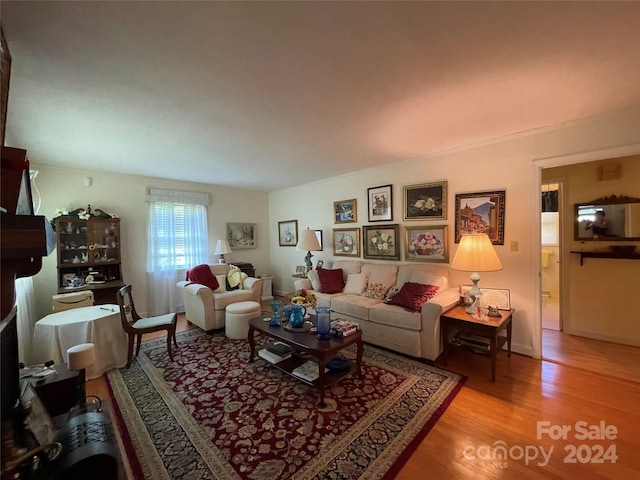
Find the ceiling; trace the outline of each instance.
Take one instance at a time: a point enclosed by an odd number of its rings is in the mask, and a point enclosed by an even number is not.
[[[32,162],[83,169],[92,169],[269,191],[364,169],[427,156],[433,153],[640,105],[640,2],[25,2],[1,1],[0,17],[13,59],[5,144],[27,148]]]

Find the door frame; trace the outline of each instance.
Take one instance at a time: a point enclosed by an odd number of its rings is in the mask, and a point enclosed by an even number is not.
[[[540,199],[540,193],[542,169],[560,166],[614,158],[632,155],[640,154],[640,143],[633,144],[565,155],[533,159],[532,164],[532,175],[533,179],[531,193],[534,206],[534,228],[538,234],[532,236],[532,243],[531,270],[533,274],[532,283],[534,287],[532,293],[532,303],[534,310],[534,317],[532,337],[532,357],[538,359],[542,358],[542,336],[541,299],[541,215],[542,211]],[[563,316],[566,321],[564,314],[570,307],[567,296],[569,288],[564,288],[566,281],[566,269],[562,270],[560,279],[562,292],[560,301],[563,306]],[[566,261],[566,254],[563,247],[560,252],[560,260],[563,265]]]

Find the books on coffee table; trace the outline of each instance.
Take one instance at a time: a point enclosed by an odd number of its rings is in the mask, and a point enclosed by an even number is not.
[[[359,323],[348,320],[337,319],[332,321],[330,325],[330,333],[337,336],[342,337],[346,337],[357,332],[360,327]]]
[[[267,350],[279,356],[285,356],[291,354],[295,351],[292,347],[282,342],[276,342],[266,346]]]
[[[272,352],[266,348],[258,351],[258,356],[269,362],[269,363],[276,364],[288,359],[292,357],[292,352],[285,355],[278,355]]]
[[[292,373],[297,376],[308,381],[313,381],[319,378],[319,365],[314,361],[310,360],[301,365],[293,370],[292,369]],[[325,373],[329,370],[325,367]]]

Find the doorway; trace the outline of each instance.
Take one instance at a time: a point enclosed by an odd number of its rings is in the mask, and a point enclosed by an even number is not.
[[[560,226],[561,210],[561,182],[543,183],[541,187],[541,292],[541,306],[542,328],[558,331],[562,330],[560,299],[560,253],[561,231]]]

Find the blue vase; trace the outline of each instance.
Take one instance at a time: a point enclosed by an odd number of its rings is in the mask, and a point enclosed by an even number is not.
[[[304,325],[304,318],[306,314],[306,308],[302,305],[292,305],[292,311],[291,315],[289,319],[289,323],[292,328],[302,328]]]
[[[331,309],[328,307],[316,307],[317,327],[317,334],[318,338],[322,340],[326,340],[330,338],[330,313]]]
[[[281,317],[279,311],[281,305],[281,301],[277,300],[273,300],[275,301],[271,302],[271,307],[273,311],[271,319],[269,323],[269,327],[280,327],[281,325]]]

